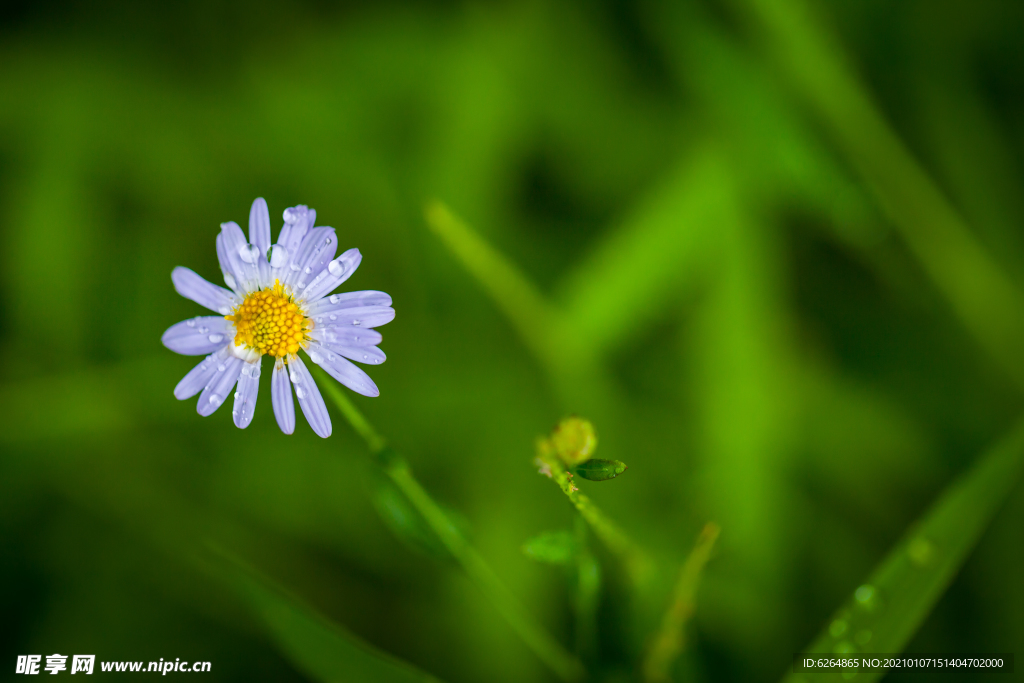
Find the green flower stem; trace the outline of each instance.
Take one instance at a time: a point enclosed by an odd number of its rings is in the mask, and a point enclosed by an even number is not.
[[[684,649],[684,626],[694,612],[696,594],[703,568],[710,558],[711,552],[721,530],[715,523],[708,523],[702,531],[693,549],[683,564],[679,577],[673,592],[672,601],[664,616],[660,629],[652,640],[643,664],[644,679],[649,683],[662,683],[670,680],[669,671],[673,662]]]
[[[598,639],[597,634],[597,611],[601,585],[601,574],[600,567],[588,547],[588,527],[582,516],[575,516],[575,536],[579,548],[575,564],[574,600],[576,653],[586,662],[592,661],[596,656]]]
[[[422,516],[433,531],[470,578],[484,593],[503,617],[537,656],[565,681],[578,681],[585,677],[585,671],[581,663],[539,625],[524,608],[491,568],[415,478],[404,459],[390,447],[336,384],[327,380],[320,384],[358,434],[365,440],[374,461]]]
[[[573,477],[557,457],[543,453],[538,457],[546,467],[544,474],[550,469],[550,476],[572,503],[597,536],[623,563],[630,578],[636,586],[644,586],[651,576],[653,566],[646,554],[585,495],[581,493],[573,483]]]

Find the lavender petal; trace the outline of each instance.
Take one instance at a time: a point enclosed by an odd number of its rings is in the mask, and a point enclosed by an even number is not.
[[[233,340],[234,330],[232,324],[222,316],[200,316],[177,323],[168,329],[161,338],[162,343],[169,349],[177,353],[185,355],[204,355],[212,353]]]
[[[275,364],[272,379],[271,389],[272,393],[272,401],[275,417],[282,431],[286,434],[293,434],[295,426],[295,414],[290,381],[283,362],[279,358]]]
[[[236,300],[232,292],[207,281],[190,269],[179,266],[172,271],[172,281],[177,292],[183,296],[209,309],[222,315],[228,315],[236,304]]]

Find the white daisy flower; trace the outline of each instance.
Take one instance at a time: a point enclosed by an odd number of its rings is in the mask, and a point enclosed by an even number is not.
[[[353,248],[334,258],[338,242],[333,227],[314,227],[315,211],[301,205],[287,209],[277,244],[271,245],[267,203],[260,197],[251,206],[248,243],[236,222],[223,223],[215,244],[227,289],[206,281],[190,269],[177,266],[171,276],[177,293],[219,314],[215,316],[200,316],[177,323],[165,332],[161,340],[168,349],[186,355],[210,354],[178,383],[173,394],[181,401],[201,392],[198,404],[199,415],[211,415],[235,388],[232,416],[237,427],[244,428],[251,422],[257,399],[262,356],[270,355],[275,361],[271,385],[273,412],[282,431],[290,435],[296,426],[292,390],[313,432],[326,439],[332,432],[331,422],[319,389],[297,352],[304,351],[309,359],[351,390],[366,396],[379,396],[379,390],[366,373],[348,360],[379,365],[386,357],[377,347],[383,337],[374,329],[395,319],[391,296],[377,290],[330,294],[353,274],[361,261],[361,252]]]

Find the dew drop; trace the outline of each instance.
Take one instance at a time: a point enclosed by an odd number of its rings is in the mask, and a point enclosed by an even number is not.
[[[237,410],[232,410],[232,415],[233,417],[237,417],[239,413],[238,412]]]
[[[292,383],[297,385],[301,383],[301,377],[292,369],[289,374],[291,379]]]
[[[208,399],[209,403],[218,406],[223,402],[223,398],[219,396],[219,395],[215,393],[211,393]]]
[[[308,266],[304,269],[304,273],[309,274],[312,272],[312,268]]]
[[[328,269],[331,274],[337,277],[341,277],[345,271],[344,267],[337,259],[331,261],[328,265]]]
[[[206,334],[209,332],[209,328],[204,326],[199,326],[198,330],[200,334]]]
[[[305,289],[306,285],[306,283],[304,282],[299,282],[297,285],[297,289],[301,290]]]
[[[221,307],[217,310],[223,315],[228,315],[231,313],[231,309],[227,307]]]
[[[288,224],[293,224],[297,222],[299,218],[299,213],[290,208],[284,210],[283,215],[284,222]]]
[[[356,319],[352,321],[352,325],[355,326],[357,326],[361,324],[361,321],[357,319]]]
[[[223,372],[226,368],[226,365],[222,364],[219,364],[217,367],[217,371],[219,372]]]
[[[195,327],[196,323],[196,319],[190,319],[186,321],[186,325],[191,328]]]
[[[237,391],[234,394],[234,399],[238,400],[241,396],[241,393]]]
[[[291,270],[295,271],[299,271],[300,270],[300,266],[299,265],[295,263],[291,263],[289,266]]]
[[[274,268],[280,268],[284,266],[288,256],[287,250],[282,245],[274,245],[271,250],[270,259],[270,265]]]
[[[330,314],[329,317],[329,319],[333,321],[337,319],[337,316],[334,314]]]
[[[316,351],[312,351],[308,354],[310,358],[314,363],[319,364],[323,362],[323,356]]]
[[[306,395],[304,389],[300,386],[296,386],[295,389],[296,395],[299,400],[303,400],[304,399]]]
[[[324,245],[329,245],[333,242],[333,238],[329,236],[325,239]]]
[[[227,285],[232,289],[237,289],[237,283],[235,277],[230,273],[224,273],[224,280]]]
[[[829,632],[832,637],[837,638],[841,637],[846,632],[848,625],[844,619],[834,619],[829,626]]]
[[[336,304],[340,301],[340,297],[336,294],[334,294],[329,297],[330,304]]]
[[[225,337],[221,334],[211,334],[208,338],[211,343],[217,343],[221,342]]]
[[[854,599],[858,606],[869,612],[875,611],[879,606],[880,601],[877,589],[873,586],[869,584],[865,584],[858,587],[854,593]]]
[[[935,550],[934,545],[927,539],[923,537],[916,537],[909,543],[907,551],[912,562],[920,567],[924,567],[931,563]]]
[[[260,250],[258,246],[250,244],[241,244],[238,250],[239,256],[242,260],[244,262],[248,264],[255,264],[260,255]]]
[[[337,358],[333,353],[329,353],[328,356],[329,363],[330,362],[334,362],[336,359]]]

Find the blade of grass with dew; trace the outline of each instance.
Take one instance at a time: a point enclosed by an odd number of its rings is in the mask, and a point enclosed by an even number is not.
[[[720,530],[715,523],[707,523],[701,532],[694,547],[684,562],[672,595],[672,600],[663,618],[660,629],[653,637],[642,665],[645,680],[649,683],[662,683],[670,680],[669,672],[672,664],[683,650],[684,644],[684,627],[695,611],[695,598],[703,570],[709,560]]]
[[[314,680],[328,682],[336,681],[376,683],[439,683],[439,679],[416,669],[407,663],[374,648],[304,604],[240,559],[213,545],[214,554],[222,560],[221,577],[260,620],[283,654],[301,671]]]
[[[833,38],[828,37],[808,6],[798,0],[735,0],[734,4],[751,17],[764,35],[779,64],[798,92],[827,125],[849,159],[866,182],[899,233],[970,332],[1020,386],[1024,386],[1024,356],[1019,352],[1024,342],[1024,296],[966,226],[964,221],[894,132],[847,65]]]
[[[893,654],[901,652],[920,627],[951,582],[997,511],[1019,480],[1024,466],[1024,422],[1023,418],[1004,438],[986,453],[967,471],[950,484],[933,505],[835,614],[821,634],[805,649],[804,653],[855,653],[859,649],[867,652]],[[819,673],[809,679],[798,673],[791,673],[783,679],[788,683],[809,680],[824,682],[846,680],[841,673]],[[858,674],[857,681],[876,681],[885,674],[880,671],[865,671]]]
[[[563,680],[576,681],[584,678],[585,672],[580,662],[538,624],[451,520],[415,478],[404,459],[390,447],[337,385],[326,379],[325,373],[317,368],[323,390],[366,443],[374,462],[423,518],[468,577],[488,598],[500,614],[533,652]]]

